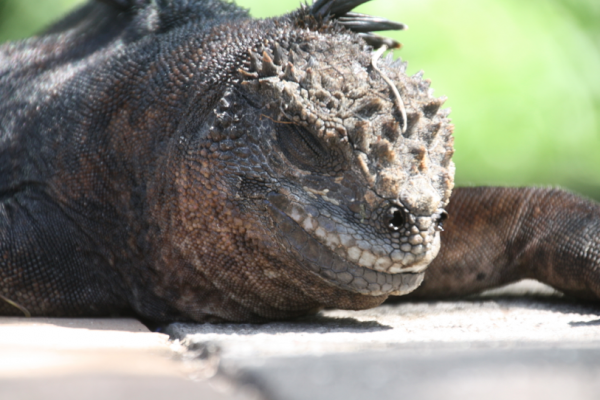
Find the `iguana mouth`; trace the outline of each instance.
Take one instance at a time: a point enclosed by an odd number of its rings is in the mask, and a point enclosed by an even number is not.
[[[408,213],[403,220],[403,226],[393,226],[390,233],[384,237],[375,238],[350,226],[324,208],[318,208],[312,205],[301,206],[275,193],[269,196],[270,214],[277,226],[278,235],[287,251],[295,254],[300,263],[336,286],[359,293],[376,296],[384,294],[402,295],[410,292],[420,285],[424,271],[437,254],[440,246],[438,222],[439,214],[429,217],[416,217]],[[382,220],[389,223],[383,215]]]

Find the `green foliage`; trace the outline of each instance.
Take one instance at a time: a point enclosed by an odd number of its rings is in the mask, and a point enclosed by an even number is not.
[[[49,25],[65,14],[77,4],[82,4],[85,0],[0,0],[0,43],[9,40],[24,38],[32,35]]]
[[[561,185],[600,199],[600,23],[600,3],[596,0],[477,0],[377,0],[362,6],[359,11],[389,18],[410,24],[410,31],[389,34],[404,43],[404,49],[395,53],[409,62],[409,73],[425,70],[425,76],[432,80],[437,95],[448,96],[447,106],[452,108],[452,118],[455,125],[457,178],[458,185]],[[0,0],[0,40],[30,35],[78,0]],[[298,7],[299,1],[238,0],[238,4],[251,9],[252,15],[263,18],[282,14]]]

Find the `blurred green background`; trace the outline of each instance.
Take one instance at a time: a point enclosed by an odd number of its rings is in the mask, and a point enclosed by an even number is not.
[[[594,0],[406,0],[377,0],[360,7],[360,11],[407,23],[410,27],[409,31],[389,34],[404,43],[404,49],[395,53],[409,62],[409,73],[425,70],[425,76],[433,81],[436,95],[447,95],[455,130],[457,185],[559,185],[600,200],[600,0]],[[24,37],[34,33],[78,4],[82,0],[0,0],[0,41]],[[265,0],[239,0],[238,4],[250,9],[255,18],[282,14],[299,6],[299,0],[281,0],[276,3]]]

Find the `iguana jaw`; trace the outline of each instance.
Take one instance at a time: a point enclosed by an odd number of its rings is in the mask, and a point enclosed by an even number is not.
[[[401,295],[409,293],[420,285],[424,276],[423,271],[431,260],[424,259],[413,266],[416,270],[399,273],[387,273],[364,267],[348,260],[341,256],[339,251],[332,251],[331,244],[326,244],[314,234],[309,232],[282,209],[282,205],[292,216],[298,211],[293,205],[285,208],[283,196],[273,194],[265,203],[275,227],[280,244],[285,248],[286,252],[291,253],[299,265],[318,275],[329,283],[342,289],[370,296],[379,296],[388,294]],[[330,231],[330,235],[334,235],[334,231]],[[439,238],[435,243],[439,246]],[[312,221],[318,221],[315,217]]]
[[[417,287],[415,276],[423,273],[439,252],[441,223],[445,216],[440,198],[426,180],[412,179],[394,199],[387,199],[379,195],[363,181],[360,172],[351,170],[338,177],[295,176],[280,180],[280,184],[267,195],[265,201],[270,212],[272,231],[284,252],[292,252],[300,265],[316,273],[329,282],[342,288],[363,294],[378,296],[384,294],[406,294]]]

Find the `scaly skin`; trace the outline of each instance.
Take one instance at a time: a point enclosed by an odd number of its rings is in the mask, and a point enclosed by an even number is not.
[[[427,276],[422,286],[408,296],[422,298],[463,296],[528,278],[539,280],[567,294],[584,299],[597,300],[600,296],[599,266],[600,262],[600,205],[558,189],[522,188],[501,188],[482,187],[455,189],[447,209],[450,216],[442,234],[442,247],[439,255],[427,269]]]
[[[536,277],[570,293],[597,299],[595,265],[597,206],[558,191],[502,189],[459,190],[448,205],[453,185],[452,128],[440,100],[431,96],[428,81],[404,75],[405,63],[373,59],[371,46],[396,46],[396,42],[363,32],[403,27],[388,21],[354,16],[346,1],[323,0],[281,18],[255,21],[235,6],[214,1],[148,2],[144,0],[108,0],[87,5],[40,37],[0,47],[0,299],[0,314],[67,316],[133,314],[152,321],[261,321],[306,315],[325,307],[359,309],[377,306],[389,296],[407,294],[419,286],[432,259],[424,285],[414,295],[433,296],[465,294],[524,277]],[[447,206],[450,216],[440,255],[440,233]]]

